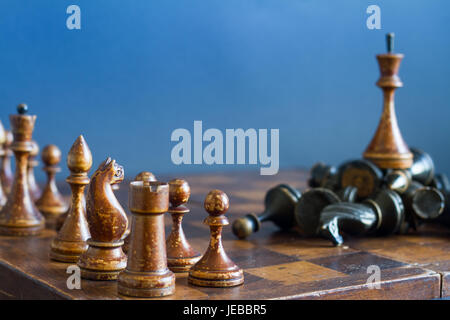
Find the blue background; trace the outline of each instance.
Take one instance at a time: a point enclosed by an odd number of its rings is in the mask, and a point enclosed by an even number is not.
[[[177,166],[171,163],[170,154],[175,143],[170,141],[171,132],[178,127],[193,130],[193,120],[202,120],[204,129],[249,128],[280,128],[280,168],[307,167],[320,160],[335,164],[360,156],[372,137],[380,118],[382,101],[381,90],[375,86],[379,73],[375,55],[385,52],[385,32],[396,32],[396,51],[406,54],[399,72],[405,86],[397,91],[396,105],[400,128],[407,143],[421,148],[433,155],[438,171],[450,173],[450,87],[450,2],[446,1],[225,0],[155,1],[141,0],[49,1],[2,0],[0,7],[0,120],[9,128],[8,114],[13,113],[18,102],[26,102],[38,117],[34,137],[42,147],[50,142],[59,145],[65,157],[77,135],[84,135],[93,153],[94,169],[109,155],[117,159],[129,177],[142,170],[149,170],[157,174],[220,170],[259,170],[257,166]],[[371,3],[381,6],[381,30],[368,30],[366,9]],[[81,30],[68,30],[66,7],[75,3],[81,7]],[[62,178],[69,174],[63,163]]]

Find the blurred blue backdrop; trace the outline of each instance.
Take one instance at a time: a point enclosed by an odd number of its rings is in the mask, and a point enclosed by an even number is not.
[[[13,113],[18,103],[25,102],[38,117],[34,137],[42,147],[50,142],[59,145],[65,157],[78,134],[84,135],[93,153],[95,169],[109,154],[124,166],[128,178],[142,170],[150,170],[156,174],[219,170],[258,170],[259,166],[239,166],[173,165],[170,158],[171,150],[175,143],[170,141],[171,132],[178,127],[193,130],[193,120],[203,120],[203,128],[244,128],[280,128],[280,168],[307,167],[320,160],[335,164],[360,156],[374,133],[381,113],[382,99],[381,90],[375,86],[379,73],[374,55],[385,52],[385,32],[396,32],[396,51],[406,54],[399,72],[405,86],[397,91],[396,104],[400,128],[407,143],[421,148],[433,155],[438,171],[450,173],[450,1],[437,1],[231,0],[152,1],[94,0],[59,1],[49,0],[1,0],[0,5],[0,120],[9,128],[8,114]],[[371,3],[381,7],[381,30],[368,30],[366,9]],[[68,30],[66,7],[76,3],[81,9],[81,30]],[[63,163],[62,178],[69,174]]]

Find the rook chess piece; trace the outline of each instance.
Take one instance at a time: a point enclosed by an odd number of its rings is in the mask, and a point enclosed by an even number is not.
[[[27,175],[27,170],[29,154],[32,150],[32,133],[34,128],[36,117],[35,115],[27,115],[28,108],[26,104],[21,104],[17,107],[18,115],[10,115],[10,121],[14,137],[11,147],[14,153],[16,161],[16,169],[13,183],[11,191],[8,196],[7,202],[0,212],[0,234],[7,235],[25,236],[38,234],[45,228],[45,219],[38,210],[31,198],[29,190]]]
[[[89,183],[88,173],[92,165],[92,157],[91,152],[83,136],[81,134],[72,146],[68,154],[67,161],[67,165],[71,173],[66,180],[70,185],[72,190],[71,203],[69,210],[63,224],[56,237],[52,242],[51,246],[50,257],[56,261],[69,262],[77,262],[81,254],[86,251],[88,246],[86,242],[90,237],[89,229],[86,217],[85,200],[84,189]]]
[[[29,157],[27,172],[28,178],[28,182],[31,196],[33,201],[36,202],[41,196],[41,191],[37,183],[35,178],[34,169],[39,163],[36,159],[36,158],[39,153],[39,148],[38,144],[34,141],[32,141],[33,147]]]
[[[224,215],[229,207],[229,200],[226,194],[219,190],[213,190],[208,193],[204,202],[204,207],[209,215],[203,222],[210,226],[211,233],[209,246],[206,252],[203,256],[190,270],[188,278],[188,282],[193,285],[211,287],[228,287],[240,285],[244,282],[244,277],[243,272],[227,255],[224,250],[222,243],[222,228],[229,224],[228,220]]]
[[[112,184],[121,182],[124,178],[124,172],[123,167],[117,164],[115,160],[109,158],[103,162],[92,176],[88,188],[86,200],[86,212],[91,238],[87,240],[88,248],[80,257],[77,263],[81,270],[81,274],[82,278],[94,280],[115,280],[120,272],[126,267],[127,258],[122,250],[123,238],[128,226],[127,216],[122,207],[116,198],[111,187]]]
[[[13,142],[13,135],[11,131],[5,130],[5,134],[4,153],[0,156],[1,160],[0,175],[2,185],[5,193],[9,194],[11,190],[13,181],[13,174],[11,168],[11,158],[13,154],[12,149],[11,151],[11,146]]]
[[[125,271],[121,272],[118,279],[118,292],[123,295],[139,297],[156,297],[169,295],[174,293],[175,289],[175,275],[167,267],[165,239],[164,218],[164,213],[167,212],[169,204],[169,187],[168,183],[144,181],[134,181],[130,184],[129,207],[132,213],[132,228],[129,253],[127,265]]]
[[[171,214],[173,223],[171,232],[166,242],[167,254],[167,260],[169,269],[174,272],[186,272],[201,258],[201,254],[195,251],[190,245],[186,239],[182,226],[182,221],[185,214],[189,213],[189,209],[184,205],[189,200],[190,192],[189,184],[185,180],[179,179],[174,179],[169,182],[169,201],[171,205],[168,212]]]

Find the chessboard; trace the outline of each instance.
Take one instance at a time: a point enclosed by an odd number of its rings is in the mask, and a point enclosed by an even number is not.
[[[224,228],[223,238],[225,250],[232,260],[244,270],[245,281],[243,285],[229,288],[215,288],[199,287],[188,284],[187,273],[176,273],[176,291],[174,295],[156,299],[217,299],[221,300],[252,299],[433,299],[450,296],[450,229],[432,225],[424,225],[416,232],[406,235],[369,238],[345,238],[345,246],[335,247],[327,240],[301,237],[296,231],[282,232],[269,222],[264,224],[260,231],[243,240],[239,240],[232,234],[230,226]],[[24,238],[0,236],[0,298],[7,299],[130,299],[117,294],[117,281],[99,281],[81,280],[81,289],[68,289],[67,280],[70,275],[66,271],[70,264],[56,262],[49,259],[50,242],[57,233],[53,230],[47,230],[40,236]],[[205,252],[209,239],[209,228],[201,222],[207,215],[203,208],[204,197],[212,189],[219,189],[227,193],[230,199],[230,208],[227,214],[230,222],[250,212],[258,213],[264,210],[263,200],[267,190],[280,183],[287,183],[302,191],[306,189],[307,172],[302,170],[282,171],[275,176],[261,176],[256,172],[247,172],[158,177],[162,181],[177,178],[187,179],[191,187],[191,198],[187,206],[192,210],[183,219],[183,227],[190,244],[199,252]],[[369,266],[377,266],[381,272],[379,289],[368,283]],[[128,184],[124,181],[116,194],[123,207],[128,208]],[[165,220],[167,236],[170,230],[171,220],[167,213]],[[68,194],[69,190],[65,183],[61,183],[61,190]]]

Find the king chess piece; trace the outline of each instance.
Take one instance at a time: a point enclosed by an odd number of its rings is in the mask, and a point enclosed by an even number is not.
[[[90,181],[88,173],[92,165],[92,157],[91,152],[82,134],[76,140],[69,151],[67,161],[67,165],[71,173],[66,180],[72,188],[71,204],[69,210],[63,224],[56,237],[52,242],[51,246],[50,257],[54,260],[64,262],[77,262],[81,254],[85,252],[88,246],[86,241],[90,238],[89,227],[86,219],[85,198],[84,190]]]
[[[45,227],[45,219],[36,207],[30,195],[27,175],[27,171],[29,155],[33,147],[32,142],[32,135],[36,119],[36,115],[27,115],[28,107],[24,104],[20,104],[17,108],[18,114],[14,115],[10,115],[10,121],[14,138],[11,147],[14,153],[16,161],[16,169],[13,184],[6,203],[0,212],[0,234],[5,235],[26,236],[40,234]]]
[[[56,229],[59,217],[67,212],[68,208],[67,204],[57,188],[55,177],[56,173],[61,171],[60,167],[58,166],[61,160],[61,152],[56,145],[47,145],[42,152],[42,160],[45,165],[43,169],[47,175],[47,182],[40,198],[35,203],[40,212],[45,216],[47,223],[47,228]]]
[[[394,35],[391,33],[387,35],[387,41],[388,53],[377,55],[381,76],[377,84],[383,91],[384,96],[383,111],[377,130],[371,142],[363,154],[364,158],[373,162],[381,169],[407,169],[411,167],[413,162],[413,155],[404,140],[399,129],[395,112],[394,99],[394,93],[396,89],[403,86],[403,84],[398,76],[398,71],[403,55],[399,54],[393,53],[393,41]]]
[[[207,250],[203,256],[189,271],[188,282],[193,285],[211,287],[230,287],[243,284],[244,280],[243,272],[226,254],[222,244],[222,228],[229,224],[228,220],[224,215],[229,208],[229,200],[226,194],[219,190],[213,190],[208,193],[204,202],[204,207],[209,215],[203,222],[210,227],[210,241]]]
[[[29,188],[30,190],[30,194],[32,198],[35,202],[40,198],[42,194],[41,190],[36,182],[34,171],[34,168],[38,166],[40,164],[39,163],[36,159],[39,153],[39,148],[38,144],[34,141],[32,141],[33,147],[33,148],[30,154],[27,171]]]
[[[1,161],[0,173],[0,177],[4,192],[7,194],[9,194],[11,190],[13,182],[13,174],[11,168],[11,158],[13,154],[11,147],[13,140],[13,135],[11,131],[5,130],[5,134],[4,151],[3,155],[0,155]]]
[[[92,176],[88,188],[86,202],[87,219],[91,238],[87,240],[88,248],[80,257],[77,263],[81,270],[81,277],[85,279],[98,280],[116,280],[119,273],[126,268],[127,258],[122,249],[123,242],[123,238],[128,226],[128,222],[127,215],[115,196],[111,187],[112,184],[121,182],[124,178],[124,172],[123,167],[117,164],[115,160],[109,158],[103,162]]]

